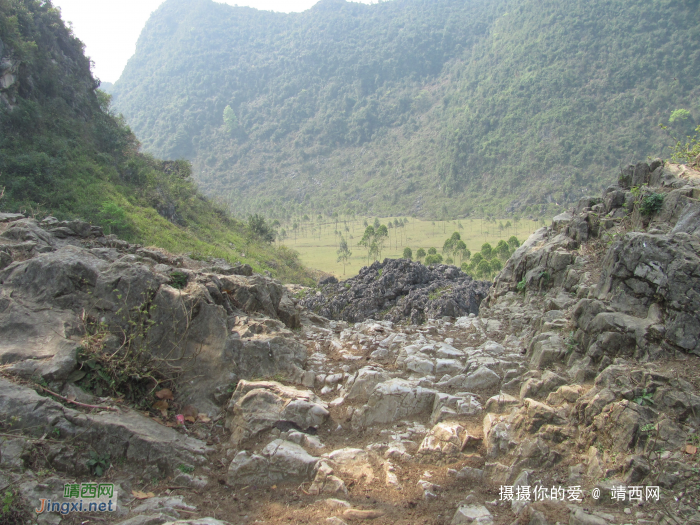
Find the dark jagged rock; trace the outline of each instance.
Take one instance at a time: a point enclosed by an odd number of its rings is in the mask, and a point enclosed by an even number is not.
[[[457,317],[478,313],[480,303],[489,291],[490,283],[483,281],[476,281],[456,267],[445,265],[426,265],[405,259],[386,259],[363,268],[357,276],[340,283],[329,283],[322,286],[320,295],[310,296],[301,301],[302,305],[325,317],[352,322],[360,322],[370,318],[395,322],[409,321],[413,324],[421,324],[428,319],[446,316]]]

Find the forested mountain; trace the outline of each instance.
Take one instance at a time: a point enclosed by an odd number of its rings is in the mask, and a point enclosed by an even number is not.
[[[99,84],[91,75],[89,59],[84,55],[84,46],[65,25],[50,1],[30,0],[0,0],[0,212],[22,212],[40,219],[51,213],[61,219],[83,218],[105,227],[107,233],[115,233],[128,240],[161,247],[198,258],[213,257],[249,263],[258,270],[268,269],[283,278],[299,280],[309,279],[293,252],[271,246],[263,228],[253,228],[234,219],[199,193],[191,177],[191,166],[186,160],[163,161],[139,151],[140,144],[125,123],[110,110],[110,96],[97,88]]]
[[[282,14],[220,4],[207,0],[167,0],[151,17],[121,78],[111,89],[117,106],[149,152],[166,157],[191,159],[199,185],[241,215],[261,211],[274,218],[307,211],[416,215],[438,217],[506,213],[533,215],[549,213],[613,180],[621,163],[661,153],[671,140],[657,125],[668,122],[672,110],[687,109],[686,119],[677,119],[670,127],[682,136],[700,120],[700,4],[699,0],[395,0],[373,5],[324,0],[304,13]]]

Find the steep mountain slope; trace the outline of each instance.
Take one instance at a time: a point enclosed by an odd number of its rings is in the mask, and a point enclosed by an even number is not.
[[[677,107],[690,110],[689,130],[697,116],[700,73],[699,5],[698,1],[593,0],[584,4],[572,1],[498,0],[493,2],[450,0],[396,0],[372,6],[325,0],[304,13],[287,15],[217,4],[209,0],[169,0],[155,12],[142,33],[135,55],[114,87],[116,103],[148,150],[163,156],[193,159],[196,178],[206,193],[220,197],[236,214],[264,210],[270,216],[283,217],[298,213],[335,211],[449,216],[506,211],[531,215],[551,212],[580,196],[582,190],[607,184],[621,163],[661,151],[668,138],[657,126]]]
[[[110,111],[110,96],[96,88],[100,83],[91,76],[89,59],[83,54],[83,45],[62,22],[59,11],[49,2],[34,0],[0,0],[0,196],[0,211],[21,211],[41,218],[50,213],[61,219],[81,217],[103,226],[108,233],[117,233],[130,241],[155,245],[179,253],[188,253],[197,258],[212,256],[234,262],[248,262],[258,270],[269,269],[284,278],[308,279],[293,253],[276,249],[253,235],[248,226],[232,219],[198,192],[191,178],[191,165],[185,161],[162,161],[139,152],[140,144],[125,123]]]

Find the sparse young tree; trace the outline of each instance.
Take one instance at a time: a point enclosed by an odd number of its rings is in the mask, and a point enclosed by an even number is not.
[[[381,260],[381,256],[384,244],[389,237],[388,228],[384,225],[380,225],[375,232],[375,240],[377,244],[378,250],[378,255]]]
[[[500,240],[497,245],[494,251],[497,256],[503,261],[507,260],[510,256],[510,249],[506,241]]]
[[[429,247],[428,253],[429,255],[433,255],[437,254],[437,252],[436,248],[432,247],[430,249]]]
[[[454,255],[459,257],[460,263],[464,259],[466,254],[468,251],[466,244],[461,240],[460,240],[454,245],[453,252]]]
[[[368,255],[367,264],[369,265],[370,256],[374,250],[377,246],[375,240],[376,233],[373,226],[367,225],[362,238],[358,241],[358,245],[366,247],[368,251]]]
[[[403,251],[403,258],[405,259],[412,260],[413,255],[412,251],[410,247],[405,247]]]
[[[350,251],[346,240],[341,236],[340,244],[337,253],[338,257],[337,262],[343,262],[344,276],[346,269],[346,265],[349,259],[352,255],[352,252]]]
[[[419,262],[422,262],[422,260],[426,255],[426,253],[424,249],[423,248],[419,248],[416,253],[416,257]]]
[[[454,232],[450,238],[446,240],[443,246],[443,253],[447,255],[453,255],[456,248],[457,243],[461,241],[461,237],[458,232]]]
[[[287,232],[283,227],[277,234],[277,236],[278,244],[282,245],[281,244],[287,237]]]

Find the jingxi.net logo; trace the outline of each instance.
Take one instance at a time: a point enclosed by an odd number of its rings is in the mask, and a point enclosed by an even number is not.
[[[83,484],[65,484],[63,498],[48,499],[46,498],[40,500],[39,505],[34,511],[38,514],[53,512],[65,515],[72,513],[87,512],[113,512],[117,510],[117,492],[112,484],[81,483]]]

